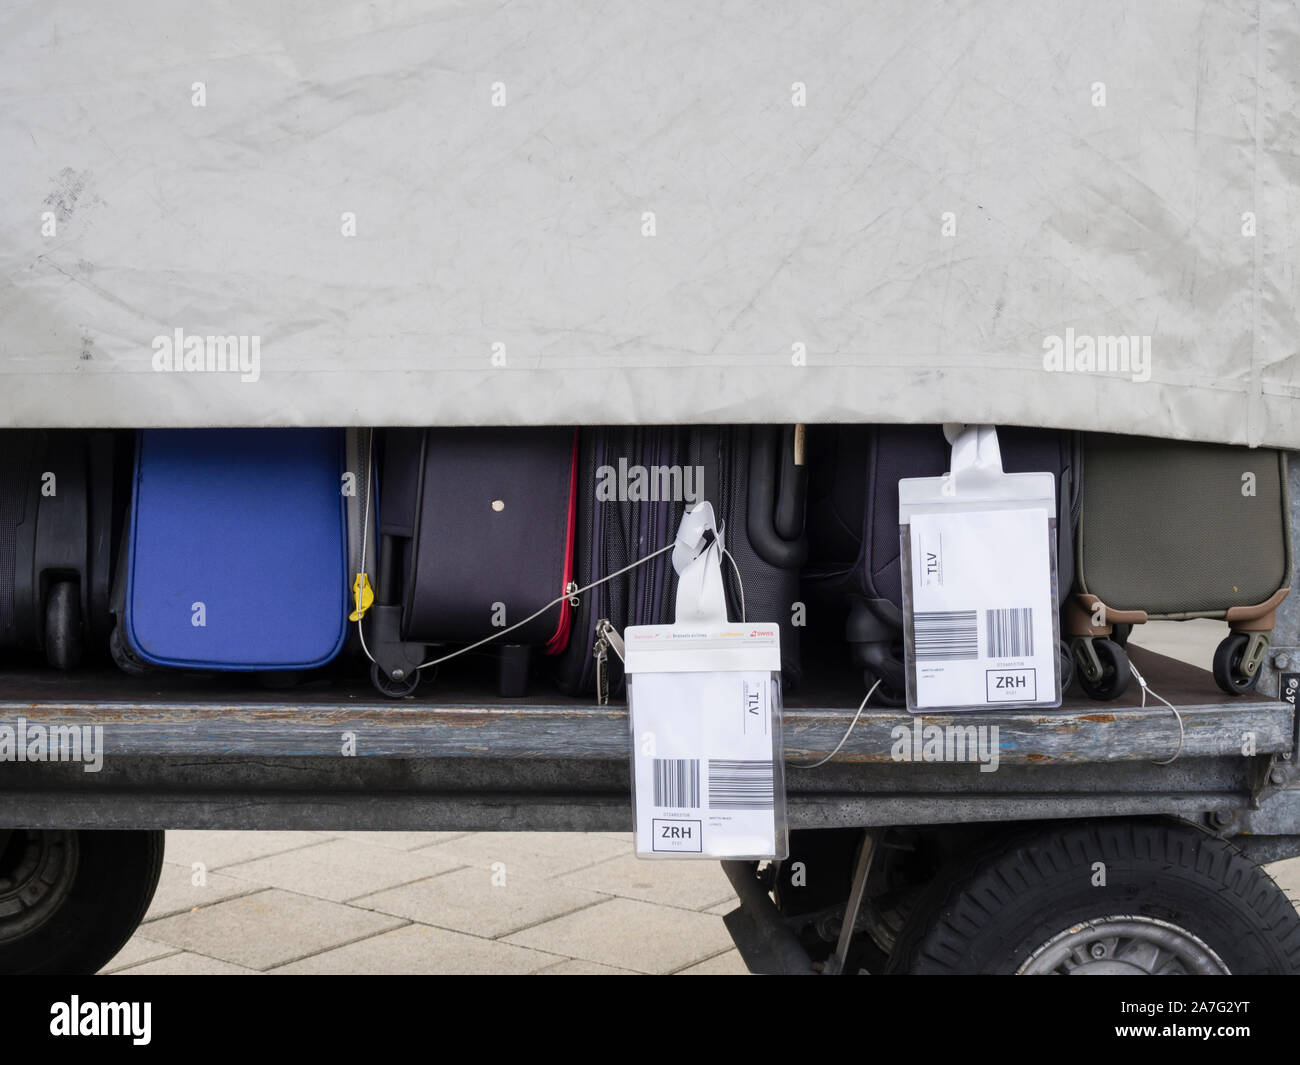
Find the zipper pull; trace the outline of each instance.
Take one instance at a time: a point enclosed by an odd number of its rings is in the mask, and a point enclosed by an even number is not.
[[[595,631],[598,637],[607,647],[612,648],[619,658],[621,662],[625,662],[625,646],[622,638],[608,619],[600,619],[597,623]]]
[[[596,666],[596,694],[598,705],[607,705],[609,700],[609,686],[607,670],[607,655],[608,643],[602,639],[597,643],[595,652]]]
[[[564,593],[568,598],[569,606],[576,608],[580,606],[580,601],[577,596],[578,584],[574,581],[569,581],[565,586]]]
[[[602,636],[591,650],[591,655],[595,660],[595,699],[602,707],[610,700],[610,678],[606,673],[606,667],[610,657],[610,642]]]

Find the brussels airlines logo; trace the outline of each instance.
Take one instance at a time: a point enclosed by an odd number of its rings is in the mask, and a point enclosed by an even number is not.
[[[238,373],[242,382],[249,383],[256,382],[260,375],[260,336],[239,335],[211,336],[185,335],[182,328],[177,327],[171,335],[157,335],[152,342],[153,352],[152,365],[155,372],[221,372]]]

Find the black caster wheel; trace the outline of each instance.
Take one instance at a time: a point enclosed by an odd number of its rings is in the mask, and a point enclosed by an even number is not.
[[[1090,698],[1102,701],[1114,700],[1125,692],[1131,679],[1129,659],[1123,648],[1112,640],[1101,638],[1096,638],[1091,641],[1101,667],[1101,675],[1090,679],[1082,663],[1076,663],[1075,676],[1080,686]]]
[[[372,684],[379,693],[394,699],[404,698],[413,694],[419,683],[420,675],[418,670],[411,670],[407,675],[400,679],[395,679],[380,669],[378,663],[371,663],[370,675]]]
[[[1060,666],[1060,691],[1063,696],[1070,688],[1073,682],[1075,673],[1075,662],[1068,643],[1061,641],[1058,645],[1058,655]]]
[[[110,652],[117,666],[124,672],[132,676],[143,676],[149,672],[149,667],[127,644],[123,637],[120,625],[115,625],[110,633],[109,644]]]
[[[1126,648],[1133,629],[1133,625],[1128,623],[1117,624],[1112,625],[1112,631],[1110,639],[1121,647]]]
[[[1239,695],[1249,692],[1255,688],[1258,682],[1260,673],[1258,669],[1251,675],[1246,675],[1241,668],[1242,659],[1250,639],[1250,634],[1242,632],[1234,632],[1220,642],[1214,654],[1212,670],[1215,681],[1219,688],[1229,695]]]
[[[888,680],[879,677],[880,681],[871,697],[871,705],[894,708],[903,707],[906,703],[906,696],[905,689],[895,689]],[[864,671],[864,681],[869,691],[877,682],[878,678],[869,671]]]
[[[44,641],[47,660],[52,667],[62,670],[72,669],[80,662],[82,652],[79,585],[73,581],[61,581],[51,586],[46,603]]]

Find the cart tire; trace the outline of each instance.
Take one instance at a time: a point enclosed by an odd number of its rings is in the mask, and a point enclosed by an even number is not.
[[[1300,915],[1268,874],[1229,843],[1187,823],[1168,821],[1118,821],[1092,824],[1068,824],[1002,838],[952,863],[927,889],[900,937],[889,964],[893,972],[987,974],[1048,973],[1099,974],[1300,974]]]
[[[97,972],[118,953],[142,921],[156,889],[163,859],[164,833],[160,831],[87,831],[15,830],[0,834],[0,973],[27,975],[73,974],[88,975]]]
[[[1250,639],[1249,634],[1242,632],[1230,634],[1218,644],[1213,658],[1212,671],[1217,686],[1227,694],[1236,695],[1247,693],[1255,688],[1262,670],[1257,670],[1253,675],[1245,676],[1240,667],[1243,656]]]
[[[1112,640],[1097,637],[1092,644],[1103,668],[1103,676],[1095,681],[1090,681],[1082,668],[1076,668],[1075,675],[1079,685],[1090,698],[1103,701],[1118,699],[1126,690],[1131,678],[1129,659],[1124,649]]]
[[[56,669],[69,670],[79,664],[82,652],[81,627],[81,608],[78,582],[63,580],[52,585],[47,596],[45,615],[44,644],[48,663]]]

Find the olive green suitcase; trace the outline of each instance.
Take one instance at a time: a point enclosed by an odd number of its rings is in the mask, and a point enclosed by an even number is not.
[[[1292,567],[1288,528],[1285,455],[1282,451],[1091,433],[1084,438],[1082,507],[1077,542],[1076,588],[1066,618],[1080,684],[1093,698],[1112,699],[1124,692],[1131,674],[1123,646],[1129,627],[1151,620],[1222,619],[1232,630],[1216,650],[1212,669],[1216,683],[1228,694],[1249,692],[1257,682],[1278,606],[1288,593]]]

